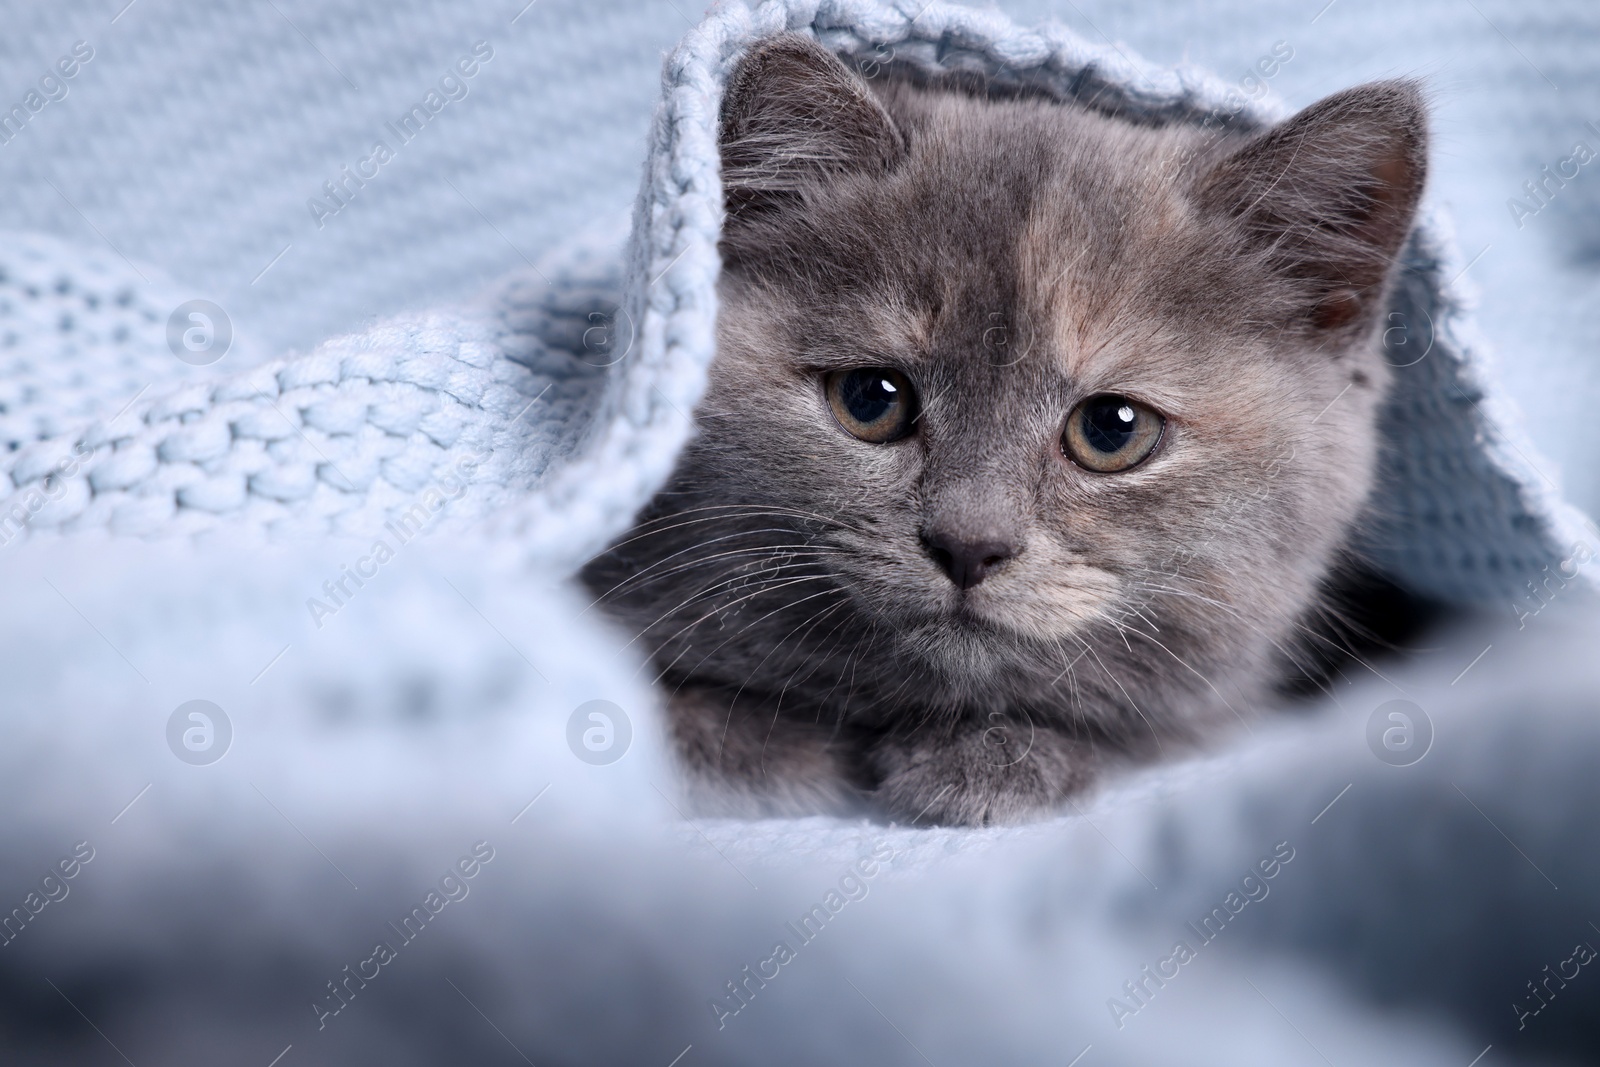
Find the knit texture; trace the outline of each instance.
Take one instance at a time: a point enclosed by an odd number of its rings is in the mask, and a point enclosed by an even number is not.
[[[34,1065],[126,1062],[396,1065],[451,1063],[1276,1065],[1298,1063],[1441,1065],[1594,1060],[1590,1031],[1559,1016],[1593,1004],[1592,979],[1577,979],[1541,1015],[1524,985],[1569,956],[1598,894],[1594,621],[1561,630],[1564,600],[1526,625],[1457,632],[1390,670],[1335,679],[1329,699],[1255,723],[1212,756],[1118,777],[1055,816],[1024,827],[929,829],[832,818],[716,822],[685,817],[648,664],[560,575],[621,528],[673,463],[710,357],[718,187],[711,131],[722,79],[750,38],[773,29],[813,27],[835,47],[993,71],[1184,120],[1227,98],[1221,84],[1193,71],[1157,71],[1059,29],[1021,30],[997,14],[913,3],[723,5],[669,58],[630,245],[619,228],[559,251],[473,301],[400,316],[297,356],[236,346],[220,364],[190,367],[170,350],[168,317],[196,293],[145,266],[19,234],[0,239],[0,428],[10,507],[26,510],[0,557],[0,705],[1,915],[38,908],[0,947],[0,1061]],[[1432,219],[1412,248],[1389,351],[1404,385],[1388,418],[1390,527],[1375,527],[1369,551],[1416,584],[1477,594],[1560,548],[1568,515],[1529,473],[1472,331],[1447,233]],[[1416,765],[1395,767],[1369,739],[1372,721],[1399,693],[1433,718],[1435,743]],[[211,699],[233,720],[233,745],[209,766],[188,763],[168,733],[176,708]],[[571,737],[576,710],[601,698],[632,717],[633,746],[612,766],[583,761]],[[394,930],[474,841],[497,853],[415,941]],[[80,840],[98,851],[59,899],[39,904],[40,875]],[[1296,851],[1256,901],[1241,881],[1282,843]],[[376,530],[397,556],[374,573],[346,535]],[[813,944],[788,926],[850,893]],[[276,129],[226,131],[230,144],[276,151]],[[889,853],[858,895],[842,878],[874,852]],[[1157,985],[1177,937],[1200,957]],[[780,937],[799,951],[774,977],[767,964]],[[418,238],[419,257],[450,247],[439,227]],[[579,9],[537,4],[517,27]],[[371,977],[375,939],[401,950]],[[313,128],[338,111],[316,86]],[[1231,913],[1215,943],[1190,928]],[[304,9],[278,6],[326,45]],[[396,536],[433,513],[431,537]],[[221,7],[184,16],[228,26]]]
[[[624,271],[588,240],[499,287],[477,304],[408,315],[218,381],[184,382],[152,297],[134,298],[133,265],[80,257],[54,242],[19,235],[0,258],[6,345],[19,353],[4,364],[7,489],[0,534],[97,531],[148,536],[217,533],[252,540],[331,533],[366,534],[410,511],[430,488],[466,481],[465,500],[451,488],[451,523],[481,522],[485,554],[565,572],[621,531],[668,474],[713,357],[721,197],[715,129],[724,78],[750,42],[781,31],[810,31],[842,54],[978,73],[997,84],[1027,84],[1145,121],[1194,122],[1225,113],[1246,129],[1282,116],[1206,74],[1139,63],[1114,46],[1093,46],[1060,27],[1021,28],[997,12],[943,5],[771,0],[719,4],[667,60]],[[1590,539],[1581,516],[1540,480],[1530,444],[1518,436],[1488,373],[1445,221],[1426,215],[1407,250],[1385,340],[1397,381],[1383,418],[1382,490],[1360,550],[1415,592],[1464,603],[1508,599]]]
[[[102,257],[85,257],[48,237],[7,234],[0,278],[5,363],[0,364],[0,442],[8,483],[0,541],[48,533],[221,537],[253,543],[320,535],[364,535],[406,515],[430,489],[452,500],[447,525],[461,526],[530,496],[554,463],[577,452],[592,421],[613,353],[619,306],[616,239],[574,244],[544,266],[505,281],[483,305],[396,317],[364,333],[333,339],[305,355],[273,359],[235,376],[208,375],[174,356],[166,309],[180,305],[177,286],[134,278],[133,270]],[[553,485],[543,495],[553,507],[563,502]]]

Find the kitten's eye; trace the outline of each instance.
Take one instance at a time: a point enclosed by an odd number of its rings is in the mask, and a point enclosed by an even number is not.
[[[1063,448],[1067,456],[1081,466],[1098,473],[1115,473],[1131,469],[1149,456],[1161,439],[1166,420],[1158,413],[1137,401],[1114,394],[1102,394],[1085,399],[1070,413],[1063,437]]]
[[[915,393],[908,379],[897,371],[883,368],[864,368],[828,373],[824,382],[827,399],[837,421],[850,434],[869,443],[887,443],[910,435],[917,412]]]

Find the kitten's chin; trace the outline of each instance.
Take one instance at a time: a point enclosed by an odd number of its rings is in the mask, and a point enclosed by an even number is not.
[[[1033,644],[1037,636],[1011,625],[968,597],[962,597],[950,609],[919,612],[912,618],[902,618],[895,627],[903,640],[921,651],[929,658],[946,662],[987,663],[1010,659],[1019,645]]]
[[[901,603],[864,596],[857,598],[865,613],[885,624],[904,639],[919,646],[934,643],[962,646],[996,643],[1013,646],[1020,642],[1053,644],[1062,640],[1071,640],[1086,621],[1081,619],[1042,618],[1045,613],[1028,611],[1025,603],[1020,614],[1011,598],[998,598],[992,594],[980,597],[968,593],[954,595],[945,603]]]
[[[1081,581],[1066,587],[1059,583],[1023,589],[1012,583],[984,584],[964,592],[936,586],[918,591],[924,595],[908,595],[908,589],[891,590],[873,582],[857,582],[848,585],[859,612],[896,636],[901,645],[930,663],[1005,664],[1051,656],[1065,646],[1081,646],[1084,635],[1104,616],[1109,598],[1101,590]]]
[[[1076,588],[1055,592],[1055,596],[1042,596],[1040,590],[1021,590],[981,589],[960,595],[944,615],[946,625],[959,632],[985,636],[1010,643],[1023,642],[1052,645],[1073,640],[1099,617],[1102,600]]]

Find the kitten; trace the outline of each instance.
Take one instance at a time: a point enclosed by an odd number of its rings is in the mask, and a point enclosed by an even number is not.
[[[588,586],[648,647],[670,696],[671,732],[696,781],[701,809],[754,814],[846,810],[863,797],[893,818],[969,825],[1013,821],[1061,804],[1112,759],[1159,756],[1249,714],[1282,678],[1370,494],[1377,451],[1375,419],[1388,382],[1377,336],[1392,264],[1408,235],[1425,176],[1426,115],[1418,87],[1402,80],[1369,84],[1331,96],[1271,130],[1250,133],[1136,123],[1038,93],[994,94],[921,75],[866,78],[809,38],[786,34],[753,48],[730,80],[720,121],[725,199],[718,347],[695,438],[635,528],[583,571]]]

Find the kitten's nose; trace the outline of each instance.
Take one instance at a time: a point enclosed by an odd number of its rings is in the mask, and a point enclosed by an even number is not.
[[[981,540],[970,540],[939,531],[924,534],[923,542],[928,554],[936,561],[958,588],[965,590],[974,587],[1019,552],[1017,547],[1008,541],[991,539]]]

